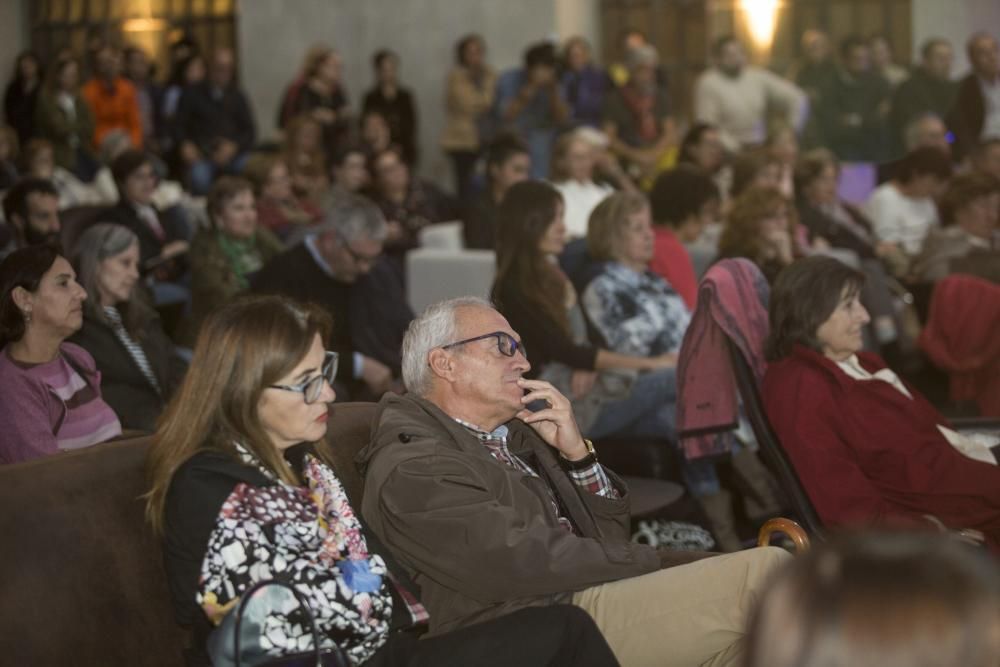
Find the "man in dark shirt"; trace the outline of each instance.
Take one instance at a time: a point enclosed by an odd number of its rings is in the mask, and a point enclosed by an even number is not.
[[[241,173],[249,151],[255,142],[255,125],[246,95],[234,82],[234,55],[230,49],[219,49],[213,54],[208,78],[184,92],[179,104],[176,122],[181,161],[189,168],[190,187],[195,194],[206,194],[217,172]]]
[[[922,59],[919,67],[914,70],[910,77],[897,88],[892,99],[890,115],[890,126],[897,134],[896,155],[902,155],[904,148],[903,130],[913,121],[927,114],[933,114],[939,118],[944,118],[951,108],[957,89],[957,83],[950,79],[953,56],[953,49],[948,41],[938,38],[927,40],[921,49]]]
[[[333,328],[328,344],[330,349],[338,352],[342,361],[337,373],[338,395],[355,400],[378,397],[392,386],[394,374],[399,376],[400,352],[403,334],[413,315],[406,302],[401,280],[381,254],[387,230],[384,218],[376,205],[361,196],[351,194],[334,204],[316,230],[302,242],[269,262],[251,281],[252,291],[283,294],[304,301],[314,302],[326,309],[333,318]]]

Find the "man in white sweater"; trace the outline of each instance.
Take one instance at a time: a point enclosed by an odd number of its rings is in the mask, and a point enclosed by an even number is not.
[[[719,38],[713,49],[715,65],[700,75],[695,86],[695,120],[718,126],[722,140],[728,150],[737,151],[748,145],[758,145],[765,141],[767,130],[766,122],[769,112],[774,110],[785,116],[788,125],[797,131],[801,130],[808,113],[808,99],[804,92],[792,83],[766,69],[748,65],[745,51],[741,43],[731,36]]]

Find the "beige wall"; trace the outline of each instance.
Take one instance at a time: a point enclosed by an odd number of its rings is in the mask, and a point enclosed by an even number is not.
[[[5,87],[12,73],[17,54],[26,48],[29,42],[29,37],[26,4],[21,0],[0,0],[0,79]]]

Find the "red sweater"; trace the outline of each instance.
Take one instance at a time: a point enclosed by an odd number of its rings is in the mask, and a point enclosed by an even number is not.
[[[770,365],[763,381],[763,398],[769,419],[822,521],[829,526],[881,523],[929,525],[922,516],[931,513],[951,528],[974,528],[984,532],[993,551],[1000,547],[1000,467],[966,458],[952,447],[936,427],[948,423],[926,400],[911,388],[912,400],[883,380],[853,380],[822,354],[797,346],[790,356]],[[886,366],[875,354],[858,353],[862,366],[871,373]]]
[[[677,238],[671,229],[657,225],[654,229],[654,256],[650,264],[650,269],[665,279],[670,285],[682,298],[690,310],[694,311],[697,299],[698,281],[689,255],[685,247]]]

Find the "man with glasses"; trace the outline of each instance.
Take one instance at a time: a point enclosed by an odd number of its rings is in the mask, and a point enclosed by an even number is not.
[[[386,236],[386,223],[377,206],[359,195],[346,194],[326,212],[324,220],[302,242],[273,259],[250,282],[254,292],[283,294],[304,301],[318,303],[332,315],[334,325],[328,345],[340,355],[337,383],[338,396],[355,400],[376,399],[391,387],[400,367],[400,350],[403,334],[413,315],[408,306],[399,277],[382,260],[383,243]]]
[[[591,613],[622,665],[727,665],[739,662],[747,613],[769,573],[787,556],[781,549],[757,549],[711,558],[662,552],[629,541],[629,492],[622,480],[599,463],[591,443],[581,436],[568,400],[548,383],[522,377],[530,368],[518,335],[504,318],[484,300],[468,297],[434,304],[410,325],[403,343],[402,372],[408,395],[387,395],[380,401],[373,441],[359,456],[366,474],[362,511],[369,525],[414,577],[431,616],[431,634],[445,632],[531,606],[570,602]]]

